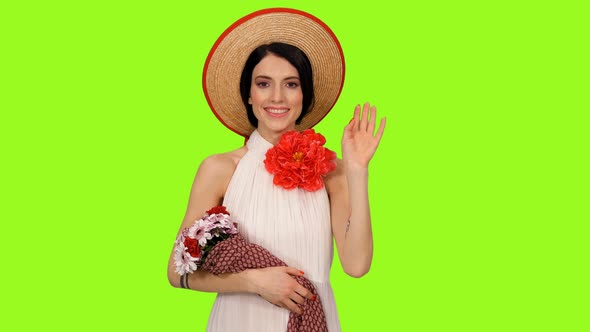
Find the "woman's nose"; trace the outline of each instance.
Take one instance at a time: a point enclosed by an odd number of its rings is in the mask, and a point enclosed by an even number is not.
[[[272,102],[282,102],[283,96],[283,92],[280,86],[275,86],[273,89],[272,98]]]

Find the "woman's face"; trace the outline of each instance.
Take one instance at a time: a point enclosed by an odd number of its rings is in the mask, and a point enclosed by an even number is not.
[[[258,129],[261,134],[266,133],[282,133],[295,128],[295,122],[302,112],[302,106],[303,94],[301,89],[299,75],[296,68],[285,59],[272,54],[268,54],[253,68],[249,102],[252,106],[253,112],[258,120]]]

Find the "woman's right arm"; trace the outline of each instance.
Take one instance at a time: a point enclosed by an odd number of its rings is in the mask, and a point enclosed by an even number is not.
[[[235,162],[229,157],[225,155],[214,155],[205,159],[199,167],[193,183],[186,212],[177,234],[181,232],[184,228],[192,226],[195,220],[199,219],[206,211],[215,206],[221,205],[224,194],[235,167]],[[246,277],[246,273],[229,274],[218,277],[200,270],[198,270],[193,273],[189,274],[188,283],[191,289],[208,292],[249,292],[251,288]],[[172,250],[168,264],[168,278],[171,285],[175,287],[181,287],[180,276],[175,270],[174,257],[174,250]]]
[[[198,270],[188,275],[188,288],[199,291],[223,293],[234,292],[244,292],[258,294],[271,303],[299,313],[300,309],[295,303],[302,303],[305,297],[310,298],[314,295],[289,275],[302,275],[301,271],[291,267],[272,267],[270,268],[246,270],[239,273],[229,273],[216,276],[205,271]],[[177,234],[185,228],[193,225],[194,221],[200,218],[206,211],[215,206],[221,205],[225,192],[236,166],[236,162],[228,155],[221,154],[208,157],[201,163],[194,180],[191,190],[187,211]],[[170,284],[174,287],[181,287],[180,276],[175,270],[174,257],[174,250],[172,250],[169,260],[167,273]]]

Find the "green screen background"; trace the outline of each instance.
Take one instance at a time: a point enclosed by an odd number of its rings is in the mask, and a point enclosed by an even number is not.
[[[1,331],[203,331],[215,295],[171,288],[166,277],[166,263],[186,206],[191,183],[200,161],[208,155],[237,148],[244,142],[224,128],[209,110],[201,88],[202,69],[208,51],[222,31],[245,14],[267,7],[289,7],[308,11],[328,24],[339,38],[346,56],[346,79],[342,95],[332,112],[316,129],[326,135],[329,147],[340,153],[339,140],[356,104],[371,101],[388,120],[385,135],[369,170],[375,250],[371,272],[359,280],[344,275],[336,256],[331,275],[343,331],[590,331],[588,254],[589,186],[588,10],[578,2],[517,1],[363,2],[319,1],[142,1],[32,2],[0,4],[0,24],[2,41],[0,134],[2,157],[1,187],[2,307]]]

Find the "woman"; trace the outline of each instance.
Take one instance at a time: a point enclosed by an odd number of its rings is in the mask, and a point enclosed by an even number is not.
[[[233,151],[208,157],[201,163],[192,187],[187,211],[180,229],[188,227],[208,209],[217,205],[224,205],[238,222],[239,231],[251,242],[259,244],[287,263],[289,267],[270,267],[217,276],[198,270],[188,276],[188,289],[218,293],[208,324],[208,331],[285,331],[290,310],[301,315],[300,304],[308,300],[316,300],[310,291],[299,284],[292,276],[304,275],[314,284],[323,306],[329,331],[340,331],[334,298],[329,280],[332,257],[332,239],[335,239],[341,263],[345,272],[354,277],[361,277],[369,271],[373,251],[368,195],[368,164],[378,146],[386,122],[382,119],[376,134],[376,109],[368,104],[356,106],[352,120],[345,128],[342,140],[342,160],[336,160],[336,169],[326,175],[320,189],[311,192],[300,188],[288,190],[274,184],[272,175],[264,168],[265,155],[287,132],[309,128],[322,119],[333,106],[342,88],[344,68],[341,49],[334,35],[322,22],[306,13],[284,9],[274,9],[256,12],[238,21],[224,33],[209,55],[204,73],[204,87],[210,105],[219,119],[232,130],[248,137],[247,145]],[[234,55],[244,53],[233,49],[237,44],[247,48],[254,44],[254,51],[245,53],[246,59],[242,68],[232,68],[227,61]],[[175,287],[186,286],[175,272],[174,260],[171,254],[168,271],[169,282]],[[239,75],[240,88],[229,83]],[[284,33],[281,29],[298,30]]]

